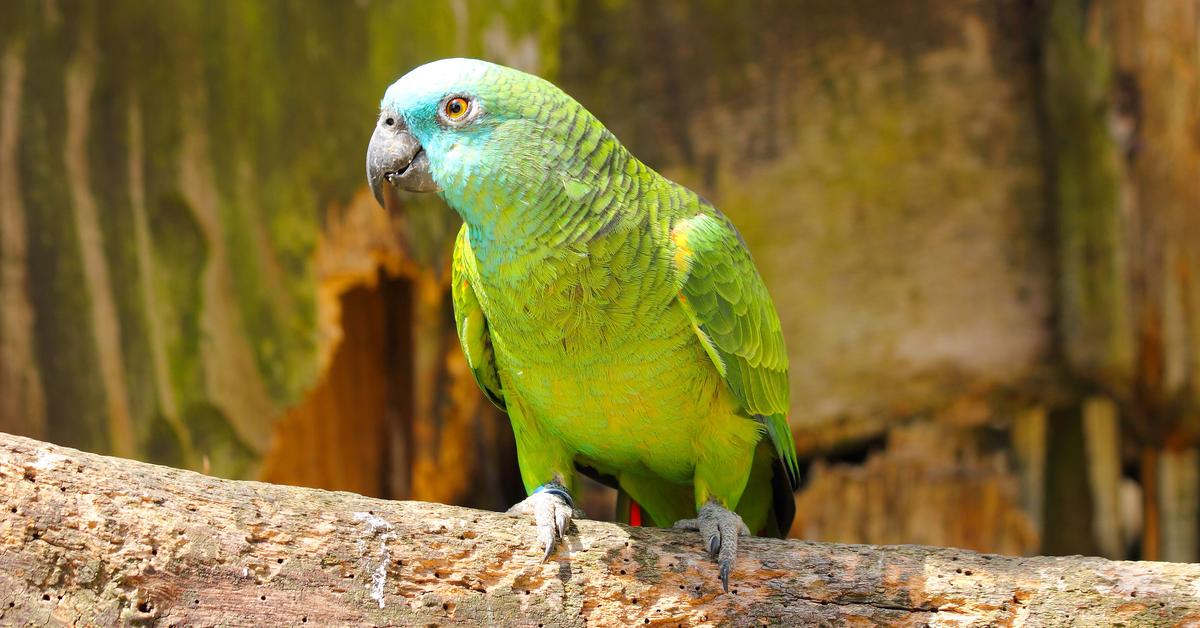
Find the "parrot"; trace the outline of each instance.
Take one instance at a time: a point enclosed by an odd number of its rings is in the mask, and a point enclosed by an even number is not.
[[[476,59],[453,58],[429,62],[410,71],[386,88],[367,151],[367,180],[376,200],[387,209],[399,191],[438,194],[463,220],[451,255],[451,294],[457,335],[470,370],[485,396],[507,413],[514,435],[520,476],[528,497],[508,511],[532,519],[544,563],[569,533],[581,472],[617,489],[617,515],[623,523],[697,531],[727,593],[740,535],[786,536],[795,514],[794,494],[799,478],[796,449],[789,422],[788,356],[778,314],[742,236],[726,216],[697,193],[662,176],[634,157],[594,115],[553,83],[523,71]]]

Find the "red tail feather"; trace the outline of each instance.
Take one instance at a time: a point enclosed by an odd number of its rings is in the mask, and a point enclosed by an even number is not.
[[[640,506],[631,499],[629,509],[629,526],[642,527],[642,512]]]

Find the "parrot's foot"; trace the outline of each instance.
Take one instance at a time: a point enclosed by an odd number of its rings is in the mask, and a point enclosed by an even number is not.
[[[559,541],[564,539],[575,511],[571,498],[565,487],[555,482],[541,486],[531,495],[508,510],[508,514],[533,515],[536,524],[538,541],[544,548],[543,562],[549,559]]]
[[[710,501],[700,508],[697,519],[686,519],[675,522],[674,528],[700,531],[710,554],[718,563],[720,568],[720,578],[725,592],[729,591],[729,576],[737,555],[737,539],[739,535],[750,535],[750,531],[739,515],[727,509],[714,501]]]

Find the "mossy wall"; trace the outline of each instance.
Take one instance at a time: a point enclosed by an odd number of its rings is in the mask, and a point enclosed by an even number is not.
[[[482,4],[426,3],[224,2],[198,3],[14,2],[0,28],[5,86],[5,217],[4,258],[5,274],[5,329],[5,396],[33,388],[2,414],[3,426],[91,451],[109,451],[197,469],[205,462],[215,474],[251,475],[268,444],[273,421],[311,389],[319,376],[315,249],[327,208],[343,206],[363,187],[362,155],[382,90],[409,66],[448,55],[490,56],[540,72],[554,67],[559,7],[545,2]],[[420,238],[415,245],[432,262],[442,247]],[[442,211],[433,234],[453,229],[452,216]]]

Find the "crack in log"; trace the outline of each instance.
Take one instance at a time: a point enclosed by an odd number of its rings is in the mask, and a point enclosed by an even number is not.
[[[796,599],[821,605],[852,606],[867,606],[884,610],[892,610],[909,613],[939,613],[940,609],[933,607],[914,607],[890,604],[881,602],[873,602],[865,600],[835,600],[810,597],[801,595],[796,597]]]

